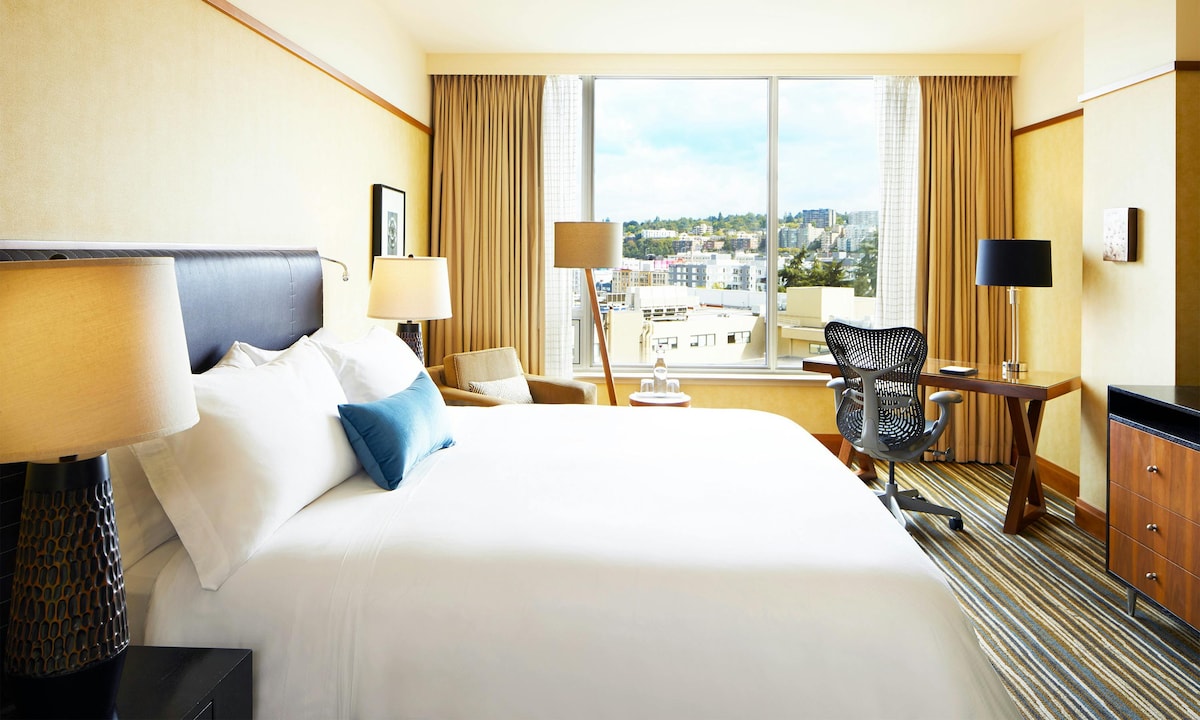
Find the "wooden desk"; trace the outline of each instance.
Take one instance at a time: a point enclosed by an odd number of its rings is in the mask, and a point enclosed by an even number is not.
[[[1003,528],[1004,533],[1016,533],[1046,513],[1044,497],[1038,472],[1036,451],[1045,402],[1080,388],[1082,378],[1061,372],[1033,370],[1014,378],[1005,378],[1000,366],[978,366],[979,374],[967,376],[940,374],[939,368],[950,365],[971,365],[967,362],[927,359],[918,381],[920,385],[970,392],[980,392],[999,396],[1005,399],[1012,428],[1015,457],[1014,480]],[[802,360],[803,370],[841,375],[832,355],[821,355]],[[839,458],[848,465],[856,453],[844,439]],[[873,473],[873,464],[869,458],[860,457],[860,465],[866,473]]]

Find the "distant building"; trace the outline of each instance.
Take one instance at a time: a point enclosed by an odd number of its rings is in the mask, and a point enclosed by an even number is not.
[[[679,236],[678,232],[674,230],[655,228],[651,228],[642,230],[641,237],[644,239],[666,239],[675,238]]]
[[[807,209],[802,211],[801,215],[803,223],[807,223],[819,228],[828,228],[836,225],[836,214],[833,209],[825,208],[819,209]]]

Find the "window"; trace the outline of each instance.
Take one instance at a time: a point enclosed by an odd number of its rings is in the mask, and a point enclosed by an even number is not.
[[[591,96],[592,117],[584,120],[592,139],[592,218],[622,222],[624,235],[622,268],[595,271],[612,361],[615,366],[647,366],[663,348],[673,369],[708,368],[793,371],[824,341],[822,326],[831,317],[864,319],[872,313],[879,200],[873,79],[793,79],[595,78],[584,86]],[[679,335],[690,337],[687,347],[679,347]]]

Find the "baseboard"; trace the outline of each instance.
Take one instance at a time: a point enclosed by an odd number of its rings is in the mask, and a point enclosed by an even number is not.
[[[1039,456],[1037,462],[1038,472],[1043,485],[1060,493],[1068,498],[1077,498],[1079,494],[1079,476]]]
[[[1043,458],[1038,457],[1038,470],[1043,486],[1056,491],[1068,498],[1074,498],[1075,513],[1074,522],[1081,530],[1102,541],[1106,541],[1107,517],[1105,511],[1093,507],[1079,497],[1079,476]],[[815,438],[835,455],[839,453],[842,440],[841,434],[814,434]]]
[[[1107,516],[1105,511],[1097,509],[1076,496],[1075,501],[1075,514],[1074,521],[1077,527],[1102,542],[1106,542],[1107,522]]]

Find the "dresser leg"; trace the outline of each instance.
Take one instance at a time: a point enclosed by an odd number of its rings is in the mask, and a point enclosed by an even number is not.
[[[1129,616],[1135,616],[1136,604],[1138,596],[1137,591],[1132,588],[1127,588],[1126,593],[1126,611]]]

